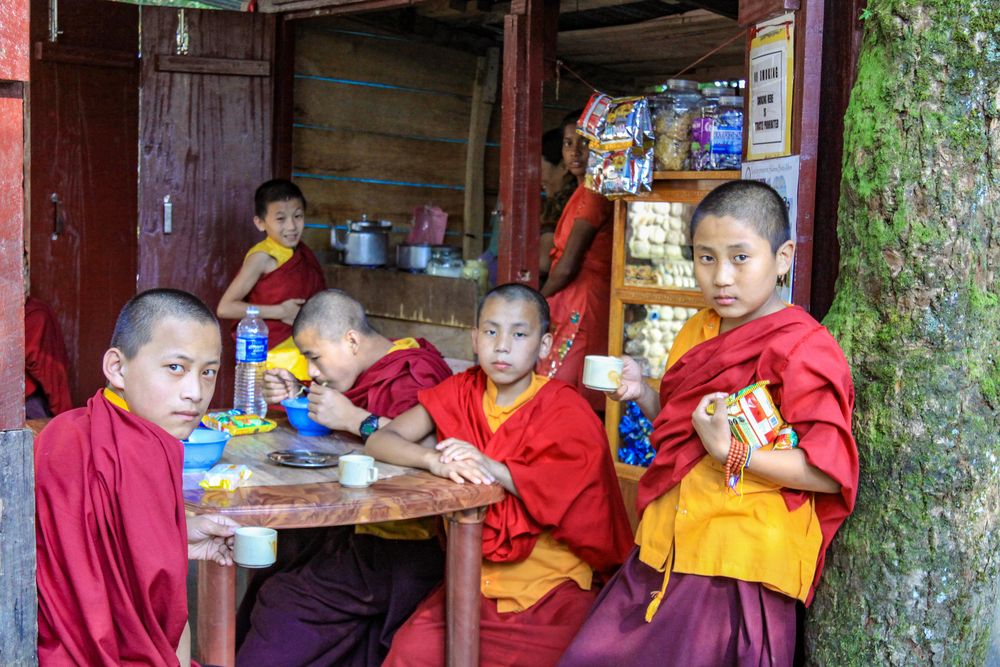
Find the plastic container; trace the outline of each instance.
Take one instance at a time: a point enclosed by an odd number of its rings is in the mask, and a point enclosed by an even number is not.
[[[711,138],[716,111],[721,97],[727,94],[734,89],[714,86],[702,88],[701,93],[702,99],[699,105],[698,112],[693,119],[691,130],[691,143],[690,166],[692,170],[708,170],[710,166],[710,158]]]
[[[308,397],[299,397],[297,398],[283,400],[281,404],[285,409],[289,421],[299,434],[305,436],[323,436],[332,433],[331,429],[312,420],[308,414]]]
[[[664,170],[677,171],[689,168],[689,157],[691,142],[691,127],[702,99],[697,82],[681,79],[671,79],[666,82],[665,90],[652,99],[652,108],[655,140],[654,151],[656,170]]]
[[[197,471],[210,469],[221,459],[226,444],[230,438],[230,434],[206,428],[199,427],[194,430],[187,439],[183,441],[184,451],[183,468],[185,472]]]
[[[743,122],[744,118],[743,107],[743,98],[738,96],[722,96],[716,109],[714,116],[709,154],[709,169],[718,170],[737,170],[741,168],[742,154]]]
[[[262,417],[266,416],[267,408],[263,390],[263,375],[265,371],[268,347],[268,329],[266,323],[259,316],[259,309],[252,305],[247,308],[246,316],[240,321],[237,328],[234,406],[245,414],[252,414]]]
[[[462,277],[464,266],[464,262],[461,255],[461,249],[456,247],[442,245],[432,247],[431,258],[427,265],[425,272],[430,275],[458,278]]]

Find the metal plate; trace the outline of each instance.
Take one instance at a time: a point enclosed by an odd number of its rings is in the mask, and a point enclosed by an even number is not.
[[[293,449],[291,450],[282,450],[270,452],[266,457],[273,463],[292,467],[307,468],[322,468],[338,466],[339,455],[325,452],[306,450]]]

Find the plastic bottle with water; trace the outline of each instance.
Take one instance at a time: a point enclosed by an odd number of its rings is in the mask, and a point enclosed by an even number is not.
[[[265,370],[268,347],[268,327],[260,316],[258,307],[251,305],[247,307],[246,316],[238,323],[236,345],[236,363],[234,407],[241,410],[246,414],[254,414],[262,417],[266,416],[267,408],[263,388],[263,375]]]

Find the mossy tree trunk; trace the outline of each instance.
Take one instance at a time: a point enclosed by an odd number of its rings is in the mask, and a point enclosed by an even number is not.
[[[982,665],[988,644],[1000,579],[1000,281],[1000,4],[997,0],[869,0],[857,79],[845,121],[844,169],[840,213],[841,268],[836,300],[825,322],[841,343],[852,366],[857,392],[854,427],[862,461],[857,508],[833,544],[824,578],[806,621],[808,662],[818,665]]]

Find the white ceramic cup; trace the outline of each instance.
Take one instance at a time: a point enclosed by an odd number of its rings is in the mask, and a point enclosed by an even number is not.
[[[346,487],[359,488],[366,487],[378,480],[378,472],[375,466],[375,459],[371,456],[355,454],[339,456],[339,480],[341,485]]]
[[[275,563],[277,546],[277,531],[271,528],[261,527],[240,527],[235,531],[234,561],[239,565],[246,568],[265,568]]]
[[[584,360],[583,383],[588,388],[601,391],[614,391],[619,387],[623,368],[623,362],[620,358],[611,356],[587,355]]]

